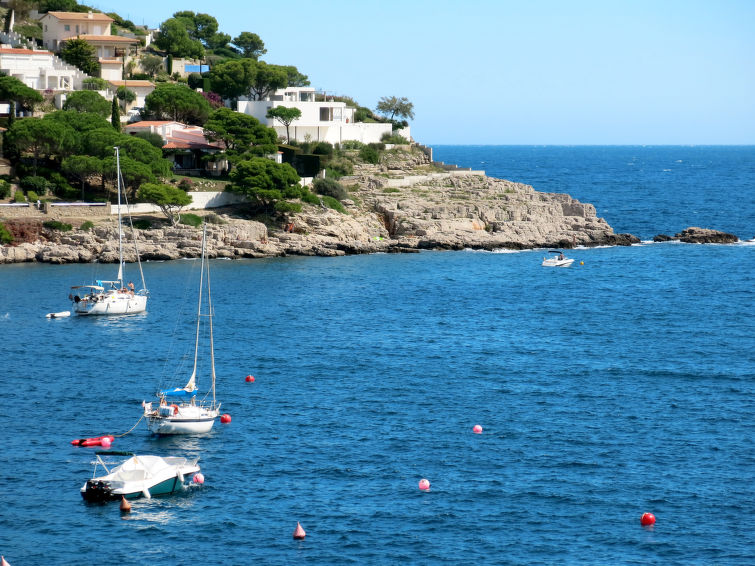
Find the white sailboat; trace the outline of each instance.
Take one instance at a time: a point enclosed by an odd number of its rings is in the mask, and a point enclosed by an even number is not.
[[[211,291],[209,263],[206,259],[206,224],[203,231],[200,278],[196,325],[193,369],[187,384],[182,388],[160,390],[157,395],[159,399],[156,409],[151,402],[143,402],[144,415],[151,431],[156,434],[166,435],[173,434],[196,434],[209,432],[220,412],[220,404],[216,402],[215,391],[216,383],[212,318],[214,314],[211,297]],[[201,322],[205,317],[209,336],[210,378],[210,390],[201,402],[196,399],[198,393],[197,364],[199,353]],[[207,291],[207,313],[202,312],[203,291],[205,278]]]
[[[115,148],[117,175],[119,245],[119,266],[116,280],[97,280],[95,284],[72,286],[69,298],[72,302],[73,311],[78,315],[107,315],[140,313],[146,310],[148,294],[135,238],[134,243],[141,280],[142,287],[137,292],[130,281],[127,286],[124,279],[123,234],[121,207],[121,191],[123,184],[120,170],[119,147]],[[130,233],[134,233],[132,224]],[[129,224],[131,219],[129,214]]]

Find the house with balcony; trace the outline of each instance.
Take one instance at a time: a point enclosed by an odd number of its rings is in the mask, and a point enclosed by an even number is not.
[[[339,102],[317,93],[313,87],[289,87],[279,90],[265,99],[257,101],[239,100],[237,108],[239,112],[253,116],[263,124],[274,128],[280,137],[286,137],[286,129],[279,121],[265,117],[270,108],[281,106],[298,108],[302,114],[300,118],[291,123],[289,131],[292,140],[303,141],[324,141],[334,144],[349,140],[355,140],[364,143],[380,142],[382,135],[392,133],[392,125],[388,123],[354,123],[355,108],[347,106],[345,102]],[[409,127],[400,132],[405,137],[409,138]]]
[[[114,20],[105,14],[89,12],[85,13],[52,11],[45,14],[40,20],[43,31],[43,45],[48,49],[54,52],[58,52],[63,44],[70,39],[82,39],[94,47],[101,66],[101,78],[108,80],[121,80],[123,76],[123,68],[129,59],[135,55],[140,40],[134,37],[111,35],[111,25]]]
[[[123,132],[133,135],[139,132],[148,132],[160,135],[164,142],[162,146],[164,157],[173,162],[173,169],[176,174],[185,175],[195,175],[208,174],[214,176],[219,176],[228,169],[228,163],[223,154],[225,149],[224,145],[220,142],[211,142],[205,136],[204,129],[198,126],[187,125],[174,121],[139,121],[124,126]]]
[[[71,91],[81,89],[83,79],[87,76],[78,69],[63,62],[50,51],[10,47],[3,45],[0,48],[0,71],[6,75],[16,78],[29,87],[39,91],[51,90],[56,92],[63,91]]]

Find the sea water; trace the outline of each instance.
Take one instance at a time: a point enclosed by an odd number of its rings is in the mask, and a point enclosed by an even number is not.
[[[13,566],[81,563],[164,564],[397,564],[746,564],[755,561],[753,486],[755,480],[753,384],[755,380],[755,245],[648,244],[655,233],[673,233],[691,225],[723,229],[746,239],[755,234],[753,148],[476,148],[447,146],[435,149],[435,157],[591,202],[615,229],[646,239],[642,246],[568,250],[575,263],[569,270],[540,267],[544,250],[517,252],[432,252],[328,258],[284,258],[211,262],[218,400],[233,421],[199,437],[156,438],[140,420],[142,400],[151,400],[158,387],[184,384],[192,370],[198,262],[186,260],[143,265],[151,295],[147,314],[117,317],[46,319],[44,314],[67,309],[68,286],[110,277],[113,265],[0,265],[0,329],[2,333],[3,449],[0,453],[0,551]],[[176,496],[134,500],[130,514],[121,515],[117,504],[85,504],[78,491],[90,475],[94,449],[70,446],[72,438],[116,433],[113,450],[199,457],[205,483]],[[653,529],[639,526],[644,511],[658,517]],[[302,542],[291,538],[298,520],[308,534]],[[205,363],[200,368],[200,388],[208,385]],[[432,482],[429,493],[417,489],[423,477]]]

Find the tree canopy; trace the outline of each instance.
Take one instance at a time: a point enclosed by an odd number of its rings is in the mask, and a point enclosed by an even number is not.
[[[13,101],[22,106],[30,106],[36,103],[42,102],[43,98],[41,94],[35,90],[27,86],[17,78],[8,76],[0,73],[0,100],[5,101]]]
[[[290,141],[289,128],[292,122],[300,118],[302,114],[300,109],[293,107],[278,106],[268,109],[266,117],[276,119],[284,125],[286,129],[286,134],[287,144]]]
[[[264,47],[264,43],[258,35],[254,33],[244,31],[232,40],[233,45],[240,49],[243,57],[258,60],[260,56],[268,52]]]
[[[100,66],[95,47],[82,39],[72,38],[63,43],[60,49],[59,54],[60,58],[67,63],[78,68],[86,74],[95,76],[99,74],[100,70]]]
[[[145,113],[159,120],[172,120],[188,124],[201,125],[206,121],[211,110],[208,101],[199,93],[182,84],[165,83],[159,86],[145,98]]]
[[[398,98],[394,96],[382,97],[379,101],[376,107],[376,110],[381,113],[388,116],[388,119],[392,121],[395,117],[413,119],[414,117],[413,104],[405,97]]]
[[[200,41],[192,38],[187,30],[187,19],[171,18],[162,23],[159,31],[154,39],[154,43],[157,48],[175,57],[183,57],[195,59],[201,59],[204,55],[204,47]]]
[[[261,124],[258,120],[251,116],[237,112],[225,107],[221,107],[211,112],[208,120],[204,125],[204,129],[207,136],[211,141],[222,141],[226,147],[226,152],[231,160],[237,157],[241,158],[252,155],[260,156],[273,153],[277,150],[277,135],[274,129]]]
[[[5,142],[17,150],[20,155],[30,155],[33,159],[33,169],[36,176],[39,158],[52,158],[66,152],[68,146],[72,145],[74,141],[74,132],[58,121],[42,118],[26,118],[14,122],[12,127],[7,132]]]
[[[110,116],[111,110],[111,104],[97,92],[86,90],[75,91],[67,95],[65,103],[63,105],[63,110],[70,110],[82,113],[89,113],[104,117]]]
[[[138,198],[142,199],[159,207],[163,213],[171,222],[175,227],[180,219],[180,210],[185,206],[192,202],[192,197],[180,188],[172,185],[165,184],[143,183],[137,193]]]
[[[253,158],[239,162],[236,167],[230,174],[232,182],[229,186],[230,190],[246,196],[259,206],[271,212],[280,202],[290,198],[301,198],[307,191],[299,185],[300,178],[292,166],[285,163],[279,164],[269,159],[258,157]]]
[[[225,61],[214,66],[210,71],[212,90],[225,98],[234,99],[244,96],[251,100],[262,100],[279,89],[288,85],[289,74],[286,67],[272,65],[249,58],[242,58]]]
[[[203,13],[195,13],[192,11],[180,11],[173,14],[174,18],[184,23],[190,38],[196,41],[200,41],[204,46],[209,47],[210,43],[217,33],[219,28],[218,21],[213,16]]]

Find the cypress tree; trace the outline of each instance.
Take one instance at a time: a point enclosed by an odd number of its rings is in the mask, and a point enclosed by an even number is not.
[[[117,96],[114,96],[112,102],[111,119],[111,123],[115,130],[121,132],[120,112],[119,107],[118,100]]]

